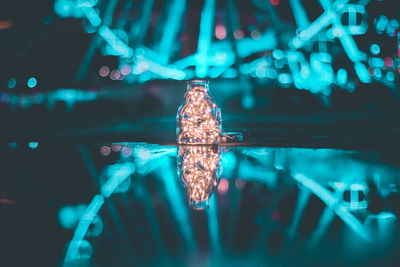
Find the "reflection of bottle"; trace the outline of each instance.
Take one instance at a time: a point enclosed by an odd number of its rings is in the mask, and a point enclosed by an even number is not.
[[[203,209],[208,207],[208,202],[210,197],[218,183],[221,171],[220,158],[220,149],[218,146],[206,145],[202,146],[180,145],[178,153],[178,172],[186,188],[189,199],[190,206],[191,206],[197,209]]]
[[[185,95],[185,102],[179,107],[177,115],[177,142],[183,144],[219,144],[221,137],[221,113],[219,109],[208,91],[208,81],[200,80],[191,80],[193,81],[188,81],[187,88]]]

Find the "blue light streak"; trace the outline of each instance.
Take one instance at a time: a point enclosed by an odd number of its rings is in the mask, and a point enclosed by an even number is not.
[[[82,7],[82,11],[86,17],[93,27],[98,27],[101,25],[102,21],[100,17],[94,8],[90,7]]]
[[[354,62],[354,67],[357,74],[361,82],[366,83],[371,83],[371,78],[364,64],[360,62],[363,58],[352,36],[348,34],[346,30],[343,26],[341,22],[341,16],[334,12],[334,18],[333,25],[340,33],[338,37],[347,55],[352,62]],[[345,0],[336,0],[332,5],[340,10],[344,7],[344,5],[349,1]],[[321,4],[326,11],[329,11],[329,0],[320,0]]]
[[[98,2],[98,0],[77,0],[76,3],[78,7],[94,7]]]
[[[303,188],[299,191],[293,214],[292,222],[288,228],[288,232],[291,238],[293,238],[297,233],[297,229],[301,219],[304,211],[311,196],[311,192],[307,188]]]
[[[149,71],[155,74],[165,78],[173,79],[178,80],[182,80],[186,78],[186,76],[185,72],[178,69],[174,67],[169,67],[163,66],[155,62],[145,58],[142,56],[136,56],[137,60],[136,64],[141,64],[139,63],[145,62],[148,66]]]
[[[221,245],[221,241],[219,231],[218,209],[218,206],[216,202],[217,194],[213,194],[210,199],[210,207],[207,211],[208,226],[209,234],[211,242],[212,250],[216,255],[220,254],[222,249]]]
[[[172,46],[174,41],[176,37],[180,26],[180,22],[182,18],[185,8],[186,0],[174,0],[170,5],[168,14],[168,18],[164,28],[163,36],[159,45],[159,53],[162,58],[161,64],[168,64],[170,55],[172,50]]]
[[[133,55],[133,50],[117,37],[113,31],[108,27],[104,25],[100,27],[98,33],[99,31],[100,36],[116,51],[122,56],[126,58],[132,57]]]
[[[336,198],[332,194],[331,192],[321,185],[313,180],[301,174],[298,173],[294,175],[294,179],[310,190],[326,204],[330,208],[343,220],[343,222],[347,224],[352,230],[366,241],[371,241],[370,235],[365,228],[361,222],[356,219],[353,214],[350,213],[345,207],[338,205]]]
[[[359,62],[362,58],[360,54],[360,52],[354,40],[350,35],[346,33],[343,27],[344,26],[339,25],[339,22],[337,22],[336,28],[338,28],[340,29],[342,33],[339,37],[339,39],[346,53],[351,61],[355,62]]]
[[[64,261],[64,265],[68,262],[72,261],[77,258],[79,246],[86,234],[90,225],[100,209],[104,203],[104,197],[100,195],[96,195],[93,199],[83,215],[74,233],[74,235],[70,243]]]
[[[237,51],[239,56],[243,58],[253,54],[256,53],[269,50],[275,49],[277,46],[277,39],[275,33],[271,31],[267,31],[261,35],[260,39],[256,40],[255,40],[251,38],[244,38],[240,40],[237,41]]]
[[[298,28],[305,29],[310,23],[307,16],[304,8],[302,5],[300,0],[291,0],[289,1],[292,8],[294,17]]]
[[[201,17],[199,38],[198,41],[198,47],[197,51],[198,55],[196,58],[197,62],[196,69],[196,75],[201,78],[206,77],[208,70],[208,55],[212,40],[213,24],[215,9],[215,0],[205,0],[205,2]]]
[[[308,245],[309,248],[312,249],[317,245],[319,241],[322,237],[327,231],[329,227],[331,222],[333,221],[334,217],[335,214],[331,208],[327,207],[326,207],[323,212],[321,216],[318,224],[316,228],[313,232],[310,238]]]
[[[129,45],[133,35],[123,29],[111,30],[113,12],[119,0],[113,0],[99,13],[97,9],[103,9],[102,5],[96,7],[98,0],[56,0],[54,8],[57,14],[61,10],[61,17],[86,17],[89,22],[93,31],[97,29],[99,34],[108,45],[102,50],[103,55],[107,53],[129,59],[129,64],[132,64],[133,74],[125,80],[130,83],[135,81],[144,82],[153,79],[165,78],[178,80],[190,79],[195,76],[217,78],[235,78],[239,73],[227,72],[237,60],[236,56],[243,58],[253,54],[275,49],[277,44],[276,32],[268,29],[263,33],[258,34],[257,39],[251,38],[241,38],[235,41],[236,45],[236,54],[233,50],[232,43],[228,40],[212,42],[214,27],[216,0],[205,0],[201,16],[198,44],[196,53],[178,60],[173,64],[169,64],[171,55],[174,51],[177,36],[186,6],[186,0],[171,0],[167,7],[169,12],[165,12],[165,17],[161,39],[153,45],[156,52],[142,46],[143,42],[137,47],[146,51],[146,56],[133,58],[134,54],[133,50]],[[317,38],[339,39],[348,57],[354,64],[355,71],[361,82],[366,83],[372,82],[366,66],[362,66],[367,55],[359,50],[351,34],[364,34],[368,26],[365,22],[365,18],[367,1],[356,4],[348,4],[349,0],[318,0],[325,11],[311,24],[301,0],[289,0],[299,32],[289,43],[290,48],[295,49],[301,48]],[[291,66],[290,80],[286,80],[286,72],[282,77],[274,66],[258,67],[252,71],[240,65],[240,73],[263,79],[276,79],[286,88],[292,81],[297,89],[306,89],[314,93],[330,94],[330,86],[335,78],[331,64],[318,56],[310,57],[310,62],[302,62],[296,67]],[[390,20],[383,16],[376,23],[385,31]],[[146,33],[148,20],[142,16],[138,27],[143,27],[141,33]],[[375,78],[385,77],[385,81],[391,81],[391,74],[386,78],[385,73],[380,74],[378,69]],[[146,2],[147,14],[151,14],[152,0]],[[141,71],[136,67],[142,63],[150,66]],[[88,54],[92,55],[100,42],[95,42],[94,48],[91,48]],[[345,76],[337,75],[342,79],[337,81],[340,86],[346,84],[343,80]],[[277,68],[285,67],[282,61],[275,61]],[[304,48],[310,53],[311,45]],[[313,82],[311,77],[318,77],[317,81]],[[348,17],[348,21],[344,21],[342,26],[342,19]],[[356,18],[362,15],[361,21]],[[374,45],[373,54],[377,51]],[[325,30],[331,24],[331,29]],[[252,64],[242,64],[250,67]],[[78,73],[84,73],[81,69]],[[253,33],[259,32],[255,29]],[[195,66],[194,70],[190,67]]]
[[[184,238],[187,244],[189,249],[194,249],[196,245],[194,238],[193,232],[189,218],[188,207],[184,202],[182,193],[179,189],[177,183],[177,177],[176,173],[172,170],[170,160],[169,162],[169,157],[165,156],[160,159],[162,168],[159,169],[159,175],[161,176],[165,186],[165,190],[167,195],[170,202],[170,206],[176,219],[181,231]]]
[[[52,92],[47,95],[47,101],[49,106],[53,106],[55,102],[59,101],[63,101],[67,104],[67,108],[71,110],[75,102],[89,102],[95,100],[98,96],[97,92],[85,91],[76,89],[68,88],[61,88]],[[43,102],[44,98],[43,95],[41,99],[40,97],[37,102],[39,103]]]
[[[102,195],[107,198],[111,196],[120,184],[124,182],[130,175],[134,173],[135,169],[135,167],[133,163],[129,162],[122,164],[117,164],[111,165],[108,169],[108,174],[109,178],[107,182],[102,186],[101,191]]]
[[[96,195],[88,206],[79,222],[78,226],[75,231],[72,239],[67,250],[66,256],[64,260],[64,264],[72,261],[77,258],[78,254],[79,247],[88,231],[90,225],[95,219],[106,198],[110,197],[119,185],[135,171],[135,167],[132,162],[128,162],[123,164],[116,164],[109,167],[108,170],[109,180],[101,187],[101,191],[102,195]]]
[[[301,48],[306,43],[310,40],[318,33],[332,22],[336,14],[332,11],[325,11],[324,13],[313,22],[305,29],[300,32],[299,36],[294,37],[291,42],[291,45],[296,49]]]
[[[365,65],[360,62],[356,62],[354,66],[356,73],[360,79],[363,83],[369,83],[371,80],[371,78],[368,72],[368,70]]]
[[[347,83],[347,71],[345,69],[341,68],[340,68],[337,73],[337,80],[338,84],[343,85]]]
[[[359,4],[347,4],[341,11],[341,15],[343,18],[343,14],[346,13],[348,14],[348,25],[345,26],[348,32],[352,35],[358,35],[365,34],[368,28],[368,24],[365,22],[365,18],[366,10],[364,6]],[[357,24],[357,14],[360,14],[362,17],[360,24]],[[365,2],[364,5],[366,4]]]

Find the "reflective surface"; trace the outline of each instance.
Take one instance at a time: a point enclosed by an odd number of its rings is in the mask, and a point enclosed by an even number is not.
[[[142,143],[118,143],[65,146],[31,142],[28,146],[20,143],[8,145],[9,158],[2,162],[4,173],[10,174],[15,166],[9,164],[18,157],[24,160],[19,170],[29,170],[31,192],[13,186],[25,178],[7,181],[2,192],[2,205],[8,209],[7,218],[9,232],[6,236],[10,251],[18,241],[18,246],[32,244],[27,255],[35,254],[30,260],[36,264],[46,259],[50,265],[81,266],[141,266],[145,265],[216,266],[228,264],[232,266],[258,266],[262,265],[285,266],[296,264],[319,265],[395,263],[398,259],[400,202],[398,153],[323,149],[216,146],[165,146]],[[15,216],[22,211],[28,219],[18,231],[31,233],[23,237],[15,231],[19,224]],[[61,154],[74,156],[67,161],[53,159],[52,164],[45,167],[39,162]],[[51,177],[52,181],[46,180],[54,170],[58,170],[57,175]],[[35,208],[38,216],[28,217]],[[37,203],[32,202],[31,195],[36,195]],[[23,257],[16,260],[26,263]],[[15,253],[26,253],[23,249]],[[49,219],[42,222],[40,217]],[[47,236],[42,240],[39,235]]]

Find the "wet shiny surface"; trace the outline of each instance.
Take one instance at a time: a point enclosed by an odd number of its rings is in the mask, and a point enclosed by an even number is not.
[[[16,166],[10,164],[18,159],[23,163],[18,166],[22,173],[17,180],[5,182],[3,198],[16,203],[1,204],[9,209],[8,218],[10,225],[15,224],[15,214],[24,210],[25,231],[33,231],[33,226],[41,230],[27,237],[16,235],[16,241],[10,241],[10,247],[29,238],[28,244],[38,244],[49,251],[38,250],[33,256],[33,261],[48,253],[53,255],[53,264],[71,266],[141,266],[145,265],[180,266],[252,266],[327,265],[391,263],[398,261],[400,201],[399,189],[400,183],[400,163],[397,151],[358,151],[327,149],[249,147],[243,146],[165,146],[143,143],[121,143],[58,145],[39,143],[37,147],[23,149],[21,144],[14,148],[9,147],[9,158],[2,162],[4,174],[11,174]],[[14,185],[31,177],[29,192]],[[37,203],[30,202],[38,192]],[[40,241],[42,235],[51,235]]]

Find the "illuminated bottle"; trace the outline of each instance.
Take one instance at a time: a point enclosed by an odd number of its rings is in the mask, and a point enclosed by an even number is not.
[[[209,207],[209,199],[217,186],[219,181],[220,174],[222,170],[220,162],[220,147],[213,145],[179,145],[178,154],[178,173],[186,189],[189,200],[189,205],[195,209],[203,209]]]
[[[222,127],[221,114],[220,110],[209,93],[208,86],[208,81],[202,80],[193,80],[187,82],[187,90],[184,97],[184,103],[179,108],[177,114],[177,126],[176,130],[178,143],[183,144],[218,144],[221,140],[221,131]]]

